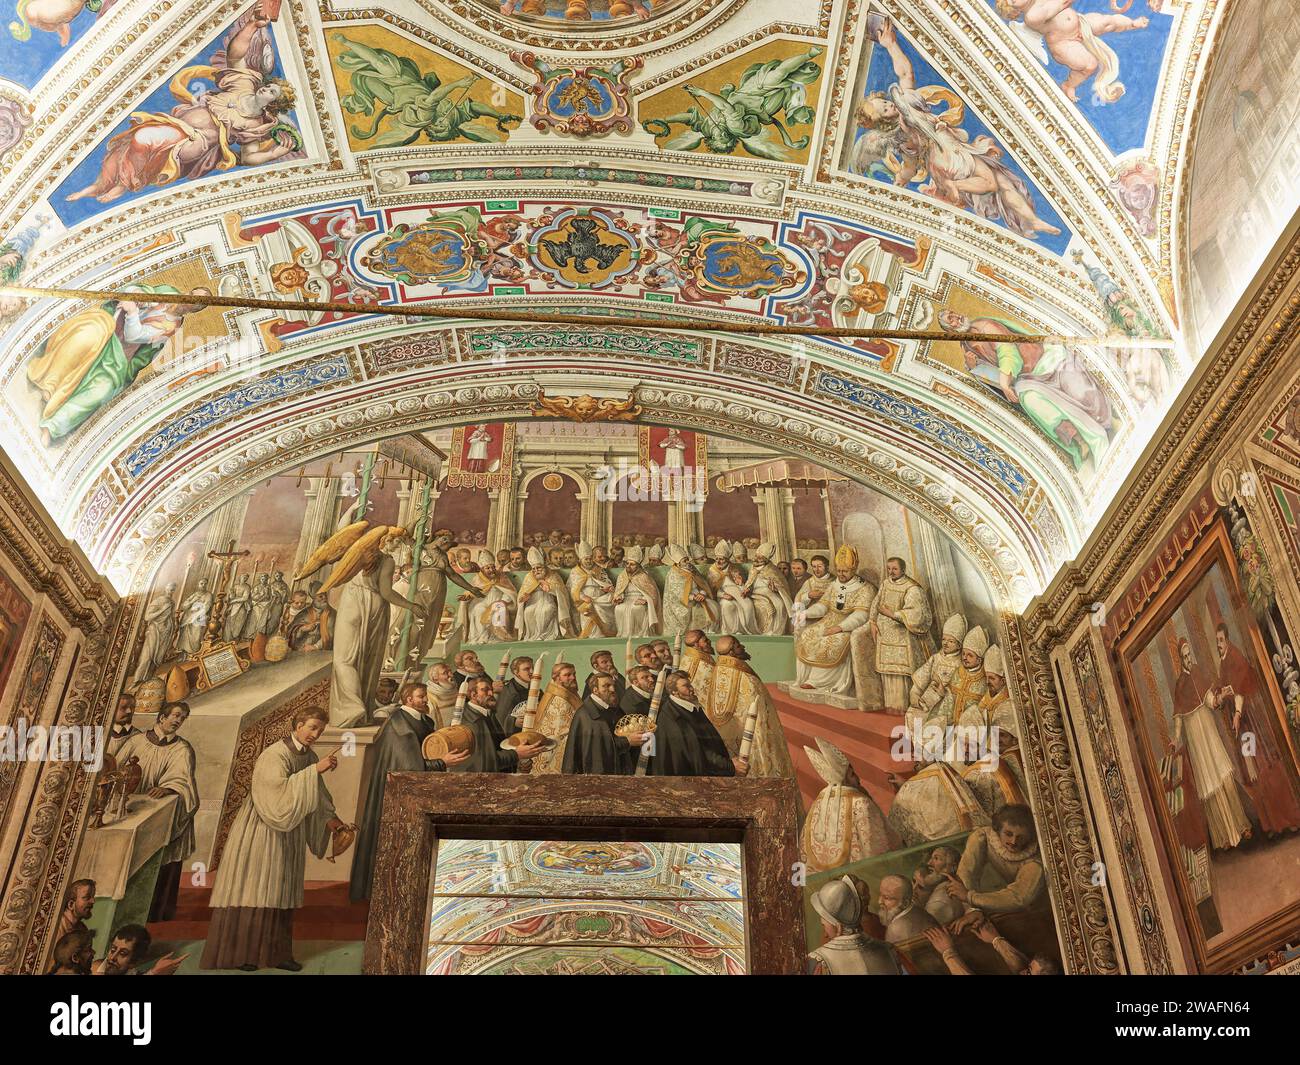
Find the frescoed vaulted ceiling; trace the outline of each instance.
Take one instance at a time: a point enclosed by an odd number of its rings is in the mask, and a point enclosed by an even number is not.
[[[1182,336],[1182,217],[1193,114],[1231,3],[1215,0],[597,0],[395,0],[380,8],[345,0],[205,0],[163,8],[146,0],[9,0],[0,52],[0,268],[4,283],[51,289],[196,292],[199,302],[173,308],[148,344],[124,335],[102,300],[0,297],[0,441],[87,555],[123,590],[140,587],[176,540],[215,506],[276,471],[382,436],[472,421],[529,417],[537,394],[636,397],[647,419],[773,443],[877,487],[946,528],[1014,607],[1035,594],[1087,536],[1196,359]],[[762,332],[767,325],[945,333],[947,338],[815,337]],[[565,325],[540,320],[551,314],[598,316],[608,324]],[[1023,344],[973,339],[979,333],[1048,335]],[[375,312],[374,306],[434,309],[440,318]]]

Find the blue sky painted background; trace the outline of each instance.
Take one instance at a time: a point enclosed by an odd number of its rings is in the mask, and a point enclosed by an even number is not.
[[[1032,201],[1039,218],[1061,228],[1060,235],[1040,234],[1035,242],[1059,255],[1063,254],[1071,239],[1070,231],[1053,206],[1036,187],[1007,148],[974,114],[968,102],[961,127],[967,132],[972,140],[981,135],[991,136],[1003,149],[1002,161],[1014,173],[1028,183],[1032,193]],[[882,46],[874,45],[863,92],[886,91],[897,81],[889,54]],[[901,32],[895,32],[903,52],[912,63],[917,87],[939,85],[952,89],[951,85],[926,61]]]
[[[83,8],[70,25],[70,43],[66,49],[62,46],[56,33],[32,28],[30,40],[22,41],[15,38],[10,27],[17,23],[17,5],[15,0],[1,0],[0,15],[3,27],[0,31],[0,76],[30,90],[54,65],[61,56],[75,48],[77,39],[95,24],[97,16]]]
[[[1099,101],[1092,90],[1093,80],[1089,79],[1078,90],[1079,99],[1077,105],[1082,115],[1098,132],[1114,155],[1144,146],[1155,95],[1173,24],[1171,14],[1157,14],[1149,9],[1145,0],[1134,0],[1127,17],[1147,17],[1151,24],[1145,29],[1105,34],[1099,38],[1116,52],[1120,67],[1119,80],[1127,87],[1124,96],[1114,103],[1106,104]],[[1075,0],[1074,9],[1081,14],[1093,12],[1111,13],[1110,0]],[[1048,56],[1047,70],[1059,85],[1067,76],[1070,70]]]
[[[49,204],[65,225],[70,227],[94,215],[113,210],[136,199],[158,192],[159,187],[150,185],[136,193],[126,193],[110,203],[102,204],[92,197],[69,202],[67,196],[95,182],[110,139],[130,127],[129,119],[125,119],[103,138],[93,151],[69,174],[50,196]],[[157,88],[144,100],[128,108],[123,108],[124,112],[170,113],[179,103],[167,87],[175,74],[186,67],[207,64],[228,30],[228,26],[192,58],[176,67],[160,80]],[[271,77],[285,78],[274,31],[271,37],[275,45],[275,62]],[[301,130],[295,110],[282,117]],[[191,93],[200,85],[209,89],[213,88],[210,82],[191,82]],[[227,171],[218,171],[213,174],[230,176],[242,168],[237,166]],[[186,183],[186,179],[181,179],[166,188]],[[295,87],[300,102],[304,95]]]

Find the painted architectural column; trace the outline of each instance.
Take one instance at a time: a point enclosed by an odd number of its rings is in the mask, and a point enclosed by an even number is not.
[[[792,489],[783,487],[776,490],[781,504],[783,521],[787,542],[787,553],[779,555],[780,560],[788,561],[799,556],[798,538],[795,517],[795,495]]]
[[[759,489],[755,501],[758,508],[760,533],[759,537],[762,542],[772,541],[776,546],[776,559],[787,561],[793,557],[793,541],[791,537],[792,514],[787,515],[786,506],[782,494],[783,490],[776,487],[766,486]]]
[[[910,527],[917,557],[916,563],[921,572],[913,575],[929,592],[934,612],[935,626],[941,629],[944,622],[954,614],[965,614],[965,609],[959,579],[949,540],[941,534],[927,521],[908,514],[906,519]]]
[[[490,504],[487,525],[486,544],[488,549],[494,552],[520,545],[522,512],[517,498],[519,479],[517,475],[511,478],[502,488],[488,490]]]
[[[397,489],[396,494],[398,505],[396,524],[411,530],[418,519],[418,504],[422,495],[412,481],[406,481],[403,486]]]
[[[203,545],[200,576],[207,579],[209,589],[216,591],[222,565],[219,561],[207,557],[209,551],[227,551],[232,540],[239,549],[248,508],[254,490],[250,490],[241,493],[221,506],[213,513]],[[302,555],[302,561],[308,556]]]
[[[690,510],[691,504],[685,500],[675,500],[668,503],[668,523],[667,536],[670,543],[678,544],[684,547],[696,540],[696,531],[698,527],[699,510]]]
[[[294,574],[303,565],[313,552],[333,534],[338,520],[338,510],[340,479],[334,476],[310,478],[306,492],[306,505],[293,567]],[[328,570],[292,583],[294,588],[315,580],[324,580]]]
[[[822,503],[827,535],[828,554],[833,559],[837,548],[835,530],[830,498],[830,493],[828,489],[824,488],[819,492]]]
[[[578,540],[594,545],[608,545],[609,532],[612,527],[612,503],[600,498],[592,481],[584,476],[572,475],[578,486],[577,499],[580,505],[580,522]]]

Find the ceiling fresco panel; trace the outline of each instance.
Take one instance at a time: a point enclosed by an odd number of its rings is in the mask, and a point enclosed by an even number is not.
[[[793,419],[862,448],[904,446],[932,480],[1003,527],[1019,522],[1018,566],[1036,585],[1088,530],[1194,360],[1170,323],[1171,275],[1162,265],[1190,87],[1215,0],[1081,0],[1071,8],[1110,67],[1083,79],[1073,102],[1064,89],[1070,36],[1036,4],[1009,0],[755,2],[570,3],[409,0],[383,9],[282,0],[212,4],[147,23],[137,0],[74,9],[66,48],[58,39],[53,0],[27,0],[31,37],[0,52],[0,177],[0,265],[5,283],[140,293],[149,285],[226,298],[329,306],[186,309],[118,296],[78,301],[0,296],[5,445],[47,490],[64,523],[102,563],[135,581],[136,564],[111,553],[157,535],[160,473],[202,449],[207,500],[251,447],[298,453],[315,431],[331,439],[368,390],[409,386],[417,409],[456,374],[556,372],[562,350],[668,395],[688,381],[710,395],[730,382],[801,409]],[[146,341],[96,345],[94,328],[124,330],[132,308],[156,327]],[[593,315],[608,325],[547,328],[529,320],[551,313]],[[464,316],[469,324],[376,313],[420,306]],[[976,335],[994,329],[1047,337],[991,344]],[[747,336],[737,329],[797,326],[809,336]],[[283,446],[263,437],[268,417],[299,443]],[[874,335],[902,329],[942,333],[944,340]],[[620,326],[627,317],[664,325],[658,333]],[[816,336],[816,328],[862,329],[868,336]],[[319,411],[330,395],[341,404],[323,424]],[[503,311],[522,321],[473,321]]]
[[[119,201],[125,202],[158,188],[235,169],[306,158],[307,150],[296,108],[305,90],[300,78],[296,87],[286,75],[278,39],[279,0],[262,0],[238,17],[218,38],[134,107],[130,117],[85,157],[54,191],[50,202],[64,224],[72,225]]]
[[[1080,0],[1068,5],[1038,0],[987,0],[1025,46],[1046,68],[1068,99],[1095,128],[1115,155],[1144,146],[1177,6],[1175,0]]]

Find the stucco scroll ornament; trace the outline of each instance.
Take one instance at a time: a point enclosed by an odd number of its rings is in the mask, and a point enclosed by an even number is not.
[[[598,398],[590,395],[549,397],[540,388],[531,408],[531,413],[537,417],[557,417],[576,422],[631,421],[636,420],[642,412],[642,406],[636,402],[635,395],[630,392],[627,399],[621,401],[608,398]]]
[[[1228,459],[1221,462],[1215,471],[1212,480],[1212,491],[1215,502],[1220,506],[1227,506],[1235,499],[1254,494],[1254,474],[1242,471],[1238,460]]]

